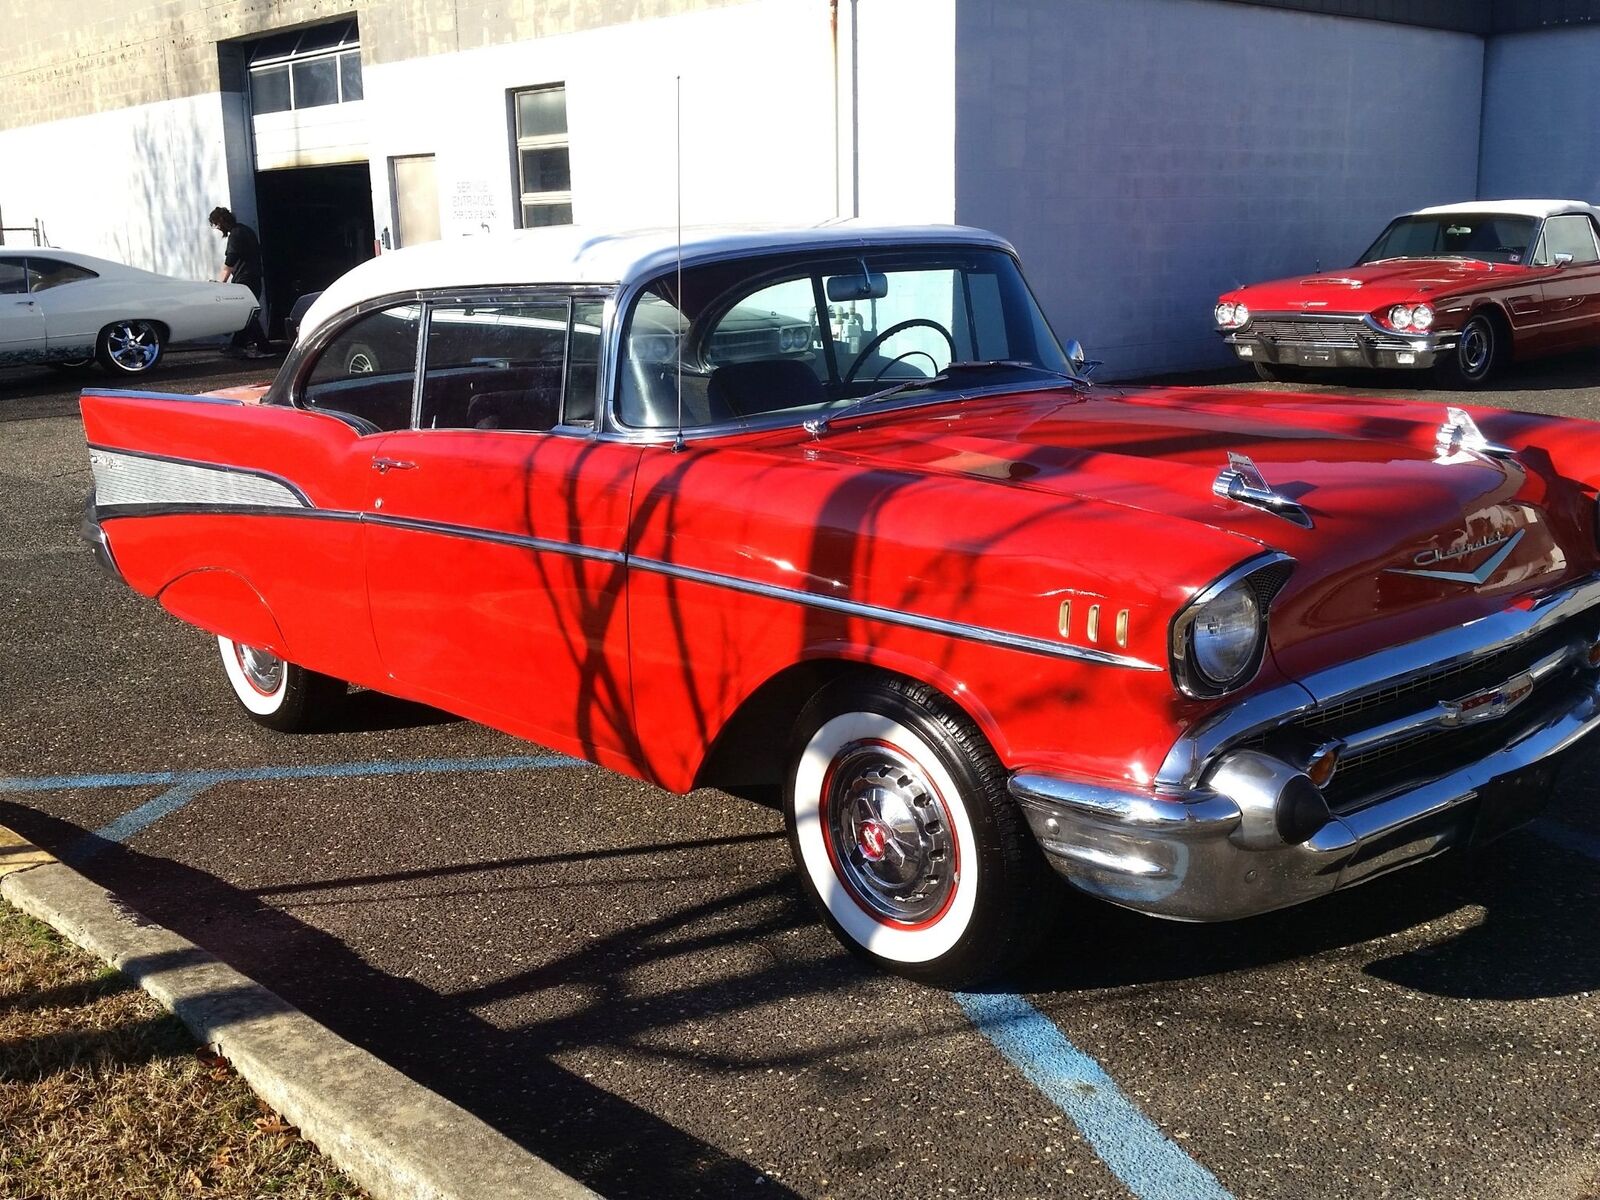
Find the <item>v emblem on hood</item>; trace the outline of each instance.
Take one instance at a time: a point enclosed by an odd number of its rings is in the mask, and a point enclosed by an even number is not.
[[[1387,568],[1385,572],[1470,584],[1474,586],[1482,586],[1505,560],[1520,541],[1526,531],[1519,529],[1516,533],[1500,543],[1499,548],[1474,571],[1453,571],[1418,569]],[[1420,563],[1440,563],[1463,557],[1467,554],[1496,545],[1493,540],[1486,544],[1482,543],[1470,545],[1458,551],[1445,553],[1425,551],[1414,560]]]

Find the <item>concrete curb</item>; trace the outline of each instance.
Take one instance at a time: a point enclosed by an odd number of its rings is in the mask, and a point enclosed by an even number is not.
[[[198,1040],[226,1057],[252,1089],[351,1177],[378,1200],[596,1200],[597,1194],[520,1147],[465,1111],[328,1030],[273,993],[177,934],[155,925],[82,876],[0,826],[0,896],[126,974],[181,1019]]]

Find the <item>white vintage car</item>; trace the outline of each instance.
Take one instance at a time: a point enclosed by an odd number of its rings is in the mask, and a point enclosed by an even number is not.
[[[85,366],[97,359],[114,375],[138,375],[155,367],[167,345],[231,335],[244,327],[259,304],[249,288],[235,284],[181,280],[67,250],[0,247],[0,367],[39,363]]]

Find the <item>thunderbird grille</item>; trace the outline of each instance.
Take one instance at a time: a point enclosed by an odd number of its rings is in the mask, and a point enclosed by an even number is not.
[[[1338,349],[1360,349],[1363,345],[1409,349],[1410,343],[1396,335],[1381,334],[1359,318],[1318,320],[1258,316],[1241,332],[1275,344]]]

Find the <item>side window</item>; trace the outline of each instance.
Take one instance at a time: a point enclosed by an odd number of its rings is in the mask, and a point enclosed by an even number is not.
[[[308,377],[300,401],[306,407],[355,416],[384,432],[409,428],[420,323],[420,306],[414,303],[383,309],[367,314],[342,330],[322,349]]]
[[[29,257],[28,264],[31,276],[31,290],[36,293],[71,283],[99,277],[95,272],[63,261],[36,257]]]
[[[1557,254],[1571,255],[1572,265],[1593,264],[1600,260],[1600,253],[1597,249],[1592,223],[1589,218],[1580,214],[1551,217],[1546,223],[1544,237],[1545,257],[1543,261],[1553,265]]]
[[[558,424],[565,362],[568,308],[566,301],[532,303],[499,303],[431,306],[423,382],[420,426],[425,429],[462,428],[545,431]]]
[[[0,295],[24,294],[27,290],[27,273],[21,260],[0,260]]]

